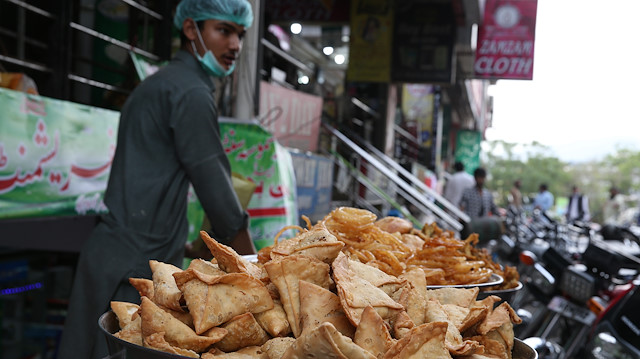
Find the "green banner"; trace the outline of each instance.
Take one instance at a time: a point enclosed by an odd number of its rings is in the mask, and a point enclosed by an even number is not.
[[[479,131],[462,130],[457,132],[455,155],[455,160],[463,163],[466,171],[471,174],[480,166],[480,155],[482,135]]]
[[[298,213],[296,201],[296,185],[291,155],[287,149],[276,142],[275,138],[267,131],[255,122],[221,119],[220,123],[221,139],[231,165],[233,172],[239,173],[255,183],[257,187],[252,197],[247,210],[250,216],[250,231],[257,249],[259,249],[272,244],[276,234],[285,226],[298,224]],[[286,233],[289,237],[293,233]]]
[[[0,116],[0,219],[43,216],[84,215],[104,212],[103,196],[116,143],[119,116],[118,112],[23,93],[0,88],[0,106],[3,110]]]

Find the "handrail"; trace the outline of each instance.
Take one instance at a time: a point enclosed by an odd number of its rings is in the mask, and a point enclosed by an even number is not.
[[[379,171],[412,197],[419,199],[424,198],[424,195],[422,194],[408,183],[404,181],[397,175],[391,171],[382,163],[340,132],[328,124],[323,121],[322,125],[328,132],[350,148],[354,152],[363,158],[377,170]],[[420,207],[430,211],[443,220],[454,229],[458,231],[463,230],[463,225],[431,201],[419,201]]]
[[[352,136],[355,137],[361,145],[381,159],[388,165],[400,173],[411,181],[415,185],[432,197],[454,214],[465,223],[470,223],[470,217],[434,190],[428,187],[411,173],[368,142],[363,140],[359,135],[355,134]]]

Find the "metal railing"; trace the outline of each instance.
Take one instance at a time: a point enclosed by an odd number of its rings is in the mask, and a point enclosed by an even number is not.
[[[408,202],[424,214],[431,214],[440,220],[443,227],[459,231],[463,229],[464,224],[470,221],[469,217],[438,194],[429,188],[412,174],[407,171],[390,158],[369,144],[363,144],[366,150],[351,139],[330,125],[323,122],[322,126],[324,131],[331,137],[331,156],[336,157],[338,142],[346,147],[349,152],[365,161],[395,185],[398,189],[398,193]],[[355,179],[363,183],[362,177],[358,175]],[[402,179],[398,173],[402,175],[406,180]],[[371,186],[365,185],[370,190]],[[446,209],[439,207],[443,205]]]

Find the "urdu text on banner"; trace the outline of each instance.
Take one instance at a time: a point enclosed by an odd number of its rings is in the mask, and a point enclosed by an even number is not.
[[[537,0],[486,0],[484,19],[479,31],[474,67],[475,77],[489,79],[512,79],[531,80],[533,76],[533,69]]]

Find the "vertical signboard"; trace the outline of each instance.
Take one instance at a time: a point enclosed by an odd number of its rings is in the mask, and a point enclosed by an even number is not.
[[[404,0],[395,2],[395,13],[392,66],[391,77],[393,81],[415,83],[453,83],[453,48],[455,40],[455,26],[452,7],[450,0]]]
[[[351,0],[351,31],[347,80],[355,82],[389,82],[390,78],[393,21],[392,0]]]
[[[430,147],[433,135],[432,130],[433,126],[434,94],[434,89],[432,85],[420,84],[403,84],[402,101],[402,108],[403,114],[408,121],[415,121],[418,125],[418,141],[424,146]]]
[[[480,26],[474,65],[475,77],[491,79],[512,79],[531,80],[533,76],[533,69],[537,0],[486,0],[483,24]]]
[[[282,145],[306,151],[317,151],[318,136],[322,112],[322,98],[320,97],[288,89],[280,86],[272,85],[266,82],[261,82],[260,93],[260,113],[263,117],[261,123],[278,141]]]
[[[455,161],[459,161],[463,163],[466,171],[471,173],[480,166],[480,153],[482,136],[480,132],[476,131],[463,130],[457,132],[455,156]]]

